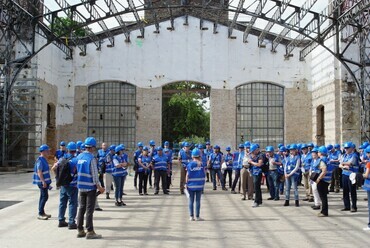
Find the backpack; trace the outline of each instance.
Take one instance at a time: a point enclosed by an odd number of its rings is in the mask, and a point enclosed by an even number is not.
[[[57,171],[56,184],[57,187],[64,186],[68,186],[73,179],[73,176],[71,175],[70,164],[70,160],[74,157],[69,157],[71,158],[67,159],[64,157],[62,157],[58,163]]]
[[[263,166],[262,164],[261,169],[263,173],[267,173],[269,170],[269,161],[265,154],[261,154],[263,161]]]

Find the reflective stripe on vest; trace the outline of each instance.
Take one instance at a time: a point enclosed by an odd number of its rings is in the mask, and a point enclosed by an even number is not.
[[[42,173],[44,178],[44,182],[45,180],[46,184],[50,184],[51,182],[51,178],[49,168],[49,166],[45,158],[40,156],[37,160],[34,167],[33,182],[33,184],[37,184],[42,183],[42,181],[38,175],[37,166],[40,162],[42,166]]]
[[[96,186],[93,182],[93,181],[90,169],[91,163],[93,159],[95,159],[93,155],[90,153],[85,152],[80,154],[77,158],[77,172],[78,170],[77,177],[77,186],[79,189],[96,190]]]

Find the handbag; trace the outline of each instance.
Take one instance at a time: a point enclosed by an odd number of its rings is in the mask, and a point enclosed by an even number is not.
[[[312,172],[310,178],[311,181],[316,182],[317,178],[318,180],[319,175],[320,174],[316,172]]]
[[[223,163],[222,164],[221,169],[224,170],[228,169],[227,168],[227,164],[225,162]]]

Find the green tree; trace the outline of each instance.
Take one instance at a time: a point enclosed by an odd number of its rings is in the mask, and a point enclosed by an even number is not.
[[[87,35],[88,27],[79,27],[80,24],[76,21],[72,20],[71,18],[65,17],[56,17],[53,23],[50,27],[53,32],[58,36],[63,36],[68,37],[72,35],[75,36],[79,37],[83,37]]]

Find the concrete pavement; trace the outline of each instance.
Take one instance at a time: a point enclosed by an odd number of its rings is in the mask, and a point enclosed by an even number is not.
[[[55,182],[53,182],[54,189],[50,191],[49,200],[45,208],[47,213],[51,214],[52,218],[46,221],[37,220],[37,210],[39,193],[38,188],[31,184],[32,180],[32,173],[0,175],[0,201],[3,205],[7,201],[22,201],[16,204],[0,209],[0,248],[27,247],[89,247],[161,247],[299,247],[370,247],[370,233],[362,230],[366,225],[368,220],[367,203],[362,199],[366,196],[362,190],[358,190],[358,213],[340,212],[343,206],[340,194],[330,193],[329,198],[329,218],[316,218],[317,211],[312,210],[309,203],[301,201],[301,207],[283,207],[283,200],[277,201],[267,201],[268,193],[263,194],[263,206],[256,208],[251,208],[252,201],[241,201],[240,195],[222,191],[213,191],[211,184],[207,182],[205,193],[202,197],[201,216],[206,220],[201,222],[190,222],[188,217],[187,198],[179,193],[179,175],[176,170],[174,177],[173,186],[170,195],[153,195],[154,191],[149,189],[150,196],[139,196],[133,185],[133,177],[129,176],[126,181],[124,202],[128,205],[124,207],[114,207],[114,200],[106,200],[105,195],[99,196],[99,202],[104,211],[94,213],[94,224],[96,233],[103,235],[103,239],[99,240],[76,239],[77,231],[57,227],[59,193],[55,188]],[[301,199],[304,193],[301,187]]]

